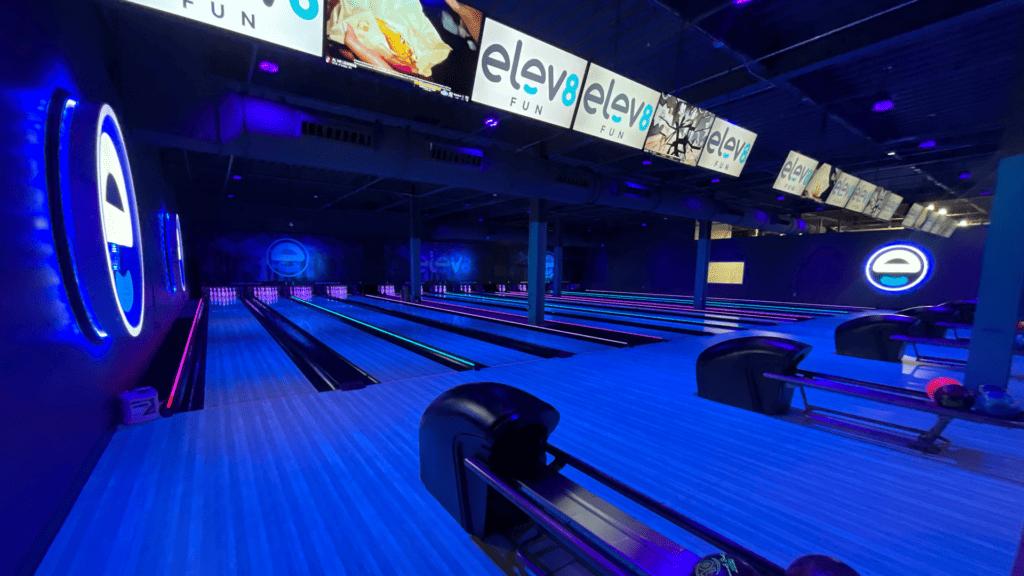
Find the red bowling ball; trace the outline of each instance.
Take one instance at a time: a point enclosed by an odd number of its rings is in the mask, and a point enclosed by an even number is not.
[[[945,377],[939,377],[932,380],[927,384],[926,389],[929,398],[933,401],[935,401],[935,394],[938,389],[948,385],[955,385],[960,386],[962,383],[953,378]]]

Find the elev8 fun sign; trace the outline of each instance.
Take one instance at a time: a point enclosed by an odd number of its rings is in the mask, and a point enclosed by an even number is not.
[[[660,95],[655,91],[595,64],[590,64],[586,78],[585,86],[573,125],[574,130],[600,138],[617,142],[638,149],[643,147]]]
[[[320,57],[323,53],[323,23],[321,0],[219,0],[212,2],[201,0],[124,0],[177,15],[192,20]]]
[[[752,132],[720,118],[716,118],[697,166],[735,176],[740,175],[747,160],[757,135]]]
[[[571,123],[581,91],[581,78],[585,75],[586,61],[491,19],[486,19],[483,32],[481,55],[478,61],[472,96],[472,101],[567,128]]]

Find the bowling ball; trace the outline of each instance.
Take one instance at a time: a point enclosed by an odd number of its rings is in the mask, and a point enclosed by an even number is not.
[[[1014,419],[1022,409],[1006,391],[999,387],[991,385],[985,385],[980,387],[979,392],[976,398],[974,407],[977,411],[990,416],[1007,419]]]
[[[934,392],[934,400],[939,406],[956,410],[968,410],[974,405],[975,399],[975,394],[962,385],[944,385]]]
[[[833,558],[822,555],[806,555],[795,560],[785,571],[785,576],[858,576],[857,572],[844,563]]]
[[[961,385],[961,383],[954,378],[944,377],[938,377],[927,383],[926,390],[928,397],[935,402],[935,392],[941,387],[949,385]]]
[[[692,576],[760,576],[757,572],[745,562],[741,559],[733,555],[724,553],[718,553],[703,557],[694,568],[692,572]]]

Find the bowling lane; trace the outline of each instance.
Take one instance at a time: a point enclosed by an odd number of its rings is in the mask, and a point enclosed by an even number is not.
[[[324,313],[286,299],[281,299],[271,306],[297,325],[382,382],[392,381],[451,372],[452,370],[406,349],[399,347],[346,324]]]
[[[580,324],[628,332],[636,332],[666,338],[679,338],[688,334],[659,329],[665,327],[703,332],[714,335],[728,333],[740,328],[734,327],[724,327],[708,324],[721,324],[720,322],[705,323],[697,319],[687,319],[688,323],[677,322],[670,319],[659,320],[656,313],[602,311],[584,306],[573,306],[573,309],[556,308],[545,308],[545,318],[548,320]],[[477,307],[494,311],[526,315],[527,301],[518,299],[500,300],[480,297],[449,294],[436,300],[452,304]],[[628,326],[621,322],[637,323],[643,326]]]
[[[398,302],[358,296],[349,296],[349,298],[386,309],[398,311],[448,323],[462,327],[480,330],[522,341],[549,347],[574,353],[583,353],[609,349],[605,345],[549,334],[466,316],[407,305]]]
[[[838,309],[824,305],[747,300],[743,301],[709,298],[706,305],[718,311],[724,311],[729,310],[737,314],[748,312],[768,312],[780,314],[795,314],[819,317],[824,317],[861,311],[864,309]],[[563,292],[566,296],[606,297],[612,299],[692,305],[693,301],[692,297],[635,293],[575,292]]]
[[[207,344],[204,403],[207,408],[317,392],[277,343],[241,303],[210,305]]]
[[[675,339],[688,336],[688,334],[666,330],[659,330],[656,322],[640,318],[628,318],[618,317],[619,320],[642,323],[644,327],[629,326],[615,322],[616,318],[595,313],[571,311],[574,315],[584,316],[584,318],[577,318],[554,314],[546,310],[545,320],[593,327],[622,332],[652,336],[667,339]],[[512,302],[507,305],[501,306],[501,302],[494,303],[478,299],[470,299],[449,295],[445,297],[435,297],[424,295],[424,302],[467,307],[467,312],[472,312],[473,308],[525,317],[527,313],[525,305],[513,308],[508,307]],[[691,325],[678,325],[670,323],[665,323],[669,326],[696,331],[702,331],[712,334],[731,332],[727,329],[712,329]]]
[[[540,360],[537,356],[485,342],[469,337],[416,323],[411,321],[368,310],[339,301],[326,298],[314,298],[311,302],[405,337],[490,366]]]

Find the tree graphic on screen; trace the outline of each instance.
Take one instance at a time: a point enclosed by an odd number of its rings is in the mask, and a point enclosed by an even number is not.
[[[701,109],[673,96],[664,95],[660,98],[658,111],[654,126],[646,147],[653,152],[669,156],[690,165],[696,165],[700,152],[705,144],[713,124],[714,114]]]

